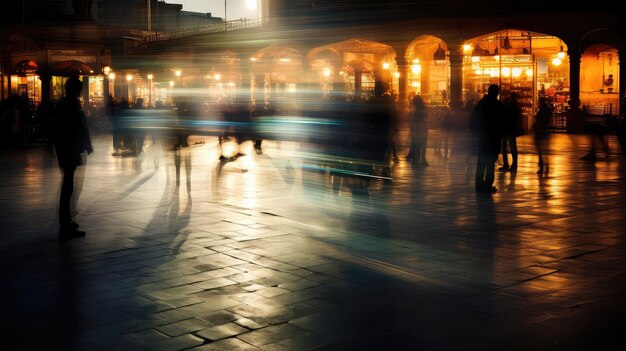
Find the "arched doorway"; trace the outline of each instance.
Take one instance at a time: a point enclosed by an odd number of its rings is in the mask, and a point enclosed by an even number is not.
[[[334,93],[342,93],[348,101],[356,97],[366,99],[374,95],[374,91],[377,80],[383,88],[384,92],[394,95],[398,95],[399,87],[398,82],[399,74],[395,60],[396,52],[389,45],[367,40],[355,38],[327,45],[313,49],[308,53],[307,58],[312,70],[318,72],[319,83],[323,86],[325,82],[332,82],[332,89]]]
[[[586,48],[581,57],[580,78],[580,94],[581,108],[591,115],[619,115],[620,104],[619,91],[620,82],[619,67],[618,50],[611,46],[604,44],[595,44]]]
[[[425,103],[432,106],[447,106],[449,99],[449,87],[450,83],[449,60],[447,55],[448,49],[447,44],[441,39],[431,35],[421,35],[412,41],[408,46],[405,55],[408,64],[407,79],[407,93],[409,101],[414,95],[421,95]]]
[[[253,84],[252,88],[254,92],[253,96],[258,109],[268,104],[277,104],[294,103],[294,95],[297,91],[302,73],[302,56],[298,50],[293,48],[281,45],[274,45],[258,51],[251,56],[253,76]]]

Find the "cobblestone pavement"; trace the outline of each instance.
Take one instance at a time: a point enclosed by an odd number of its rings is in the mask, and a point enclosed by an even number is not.
[[[390,182],[372,181],[368,194],[354,192],[344,183],[335,194],[325,173],[302,170],[304,144],[265,141],[263,155],[252,153],[233,162],[218,162],[217,139],[196,137],[181,158],[180,183],[176,179],[173,155],[149,149],[138,157],[112,157],[110,135],[94,136],[95,151],[86,165],[76,219],[88,235],[62,244],[57,242],[56,208],[61,175],[52,154],[40,147],[0,151],[0,207],[2,283],[2,350],[410,350],[590,350],[612,341],[617,349],[624,349],[626,320],[625,159],[614,138],[610,139],[612,153],[591,163],[579,160],[589,146],[585,136],[556,135],[552,137],[549,175],[538,175],[531,135],[521,136],[519,172],[496,174],[496,195],[476,195],[473,187],[474,158],[457,146],[464,136],[452,135],[449,159],[436,156],[432,148],[439,135],[431,133],[428,168],[413,167],[402,158],[392,166],[394,179]]]

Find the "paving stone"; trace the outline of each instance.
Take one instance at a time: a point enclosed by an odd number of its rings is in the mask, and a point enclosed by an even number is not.
[[[238,325],[234,323],[227,323],[204,329],[196,332],[195,335],[208,340],[214,341],[237,335],[248,332],[249,330]]]

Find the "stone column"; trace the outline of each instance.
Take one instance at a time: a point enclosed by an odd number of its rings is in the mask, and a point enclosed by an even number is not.
[[[618,113],[620,114],[626,111],[626,106],[623,106],[626,102],[624,97],[626,96],[626,64],[624,65],[621,64],[621,49],[618,52],[619,75],[618,79],[619,79],[618,91],[619,95],[619,109]]]
[[[581,54],[580,50],[573,48],[569,48],[568,52],[570,63],[570,99],[576,106],[580,106],[580,72],[581,58]]]
[[[408,95],[408,77],[410,64],[409,63],[409,58],[405,57],[396,57],[396,62],[400,76],[399,79],[399,102],[406,102]]]
[[[460,110],[463,104],[462,88],[463,86],[463,60],[462,45],[450,45],[450,54],[449,58],[450,62],[450,106],[452,110],[456,111]]]

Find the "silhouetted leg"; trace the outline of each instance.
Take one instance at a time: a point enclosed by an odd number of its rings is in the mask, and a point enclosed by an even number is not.
[[[67,225],[71,223],[70,206],[73,189],[74,174],[77,167],[65,167],[62,169],[63,173],[63,179],[60,198],[59,205],[59,222],[62,226]]]
[[[518,152],[516,138],[515,136],[511,136],[508,138],[510,150],[512,157],[512,162],[510,168],[510,170],[515,171],[517,170],[518,164]]]

